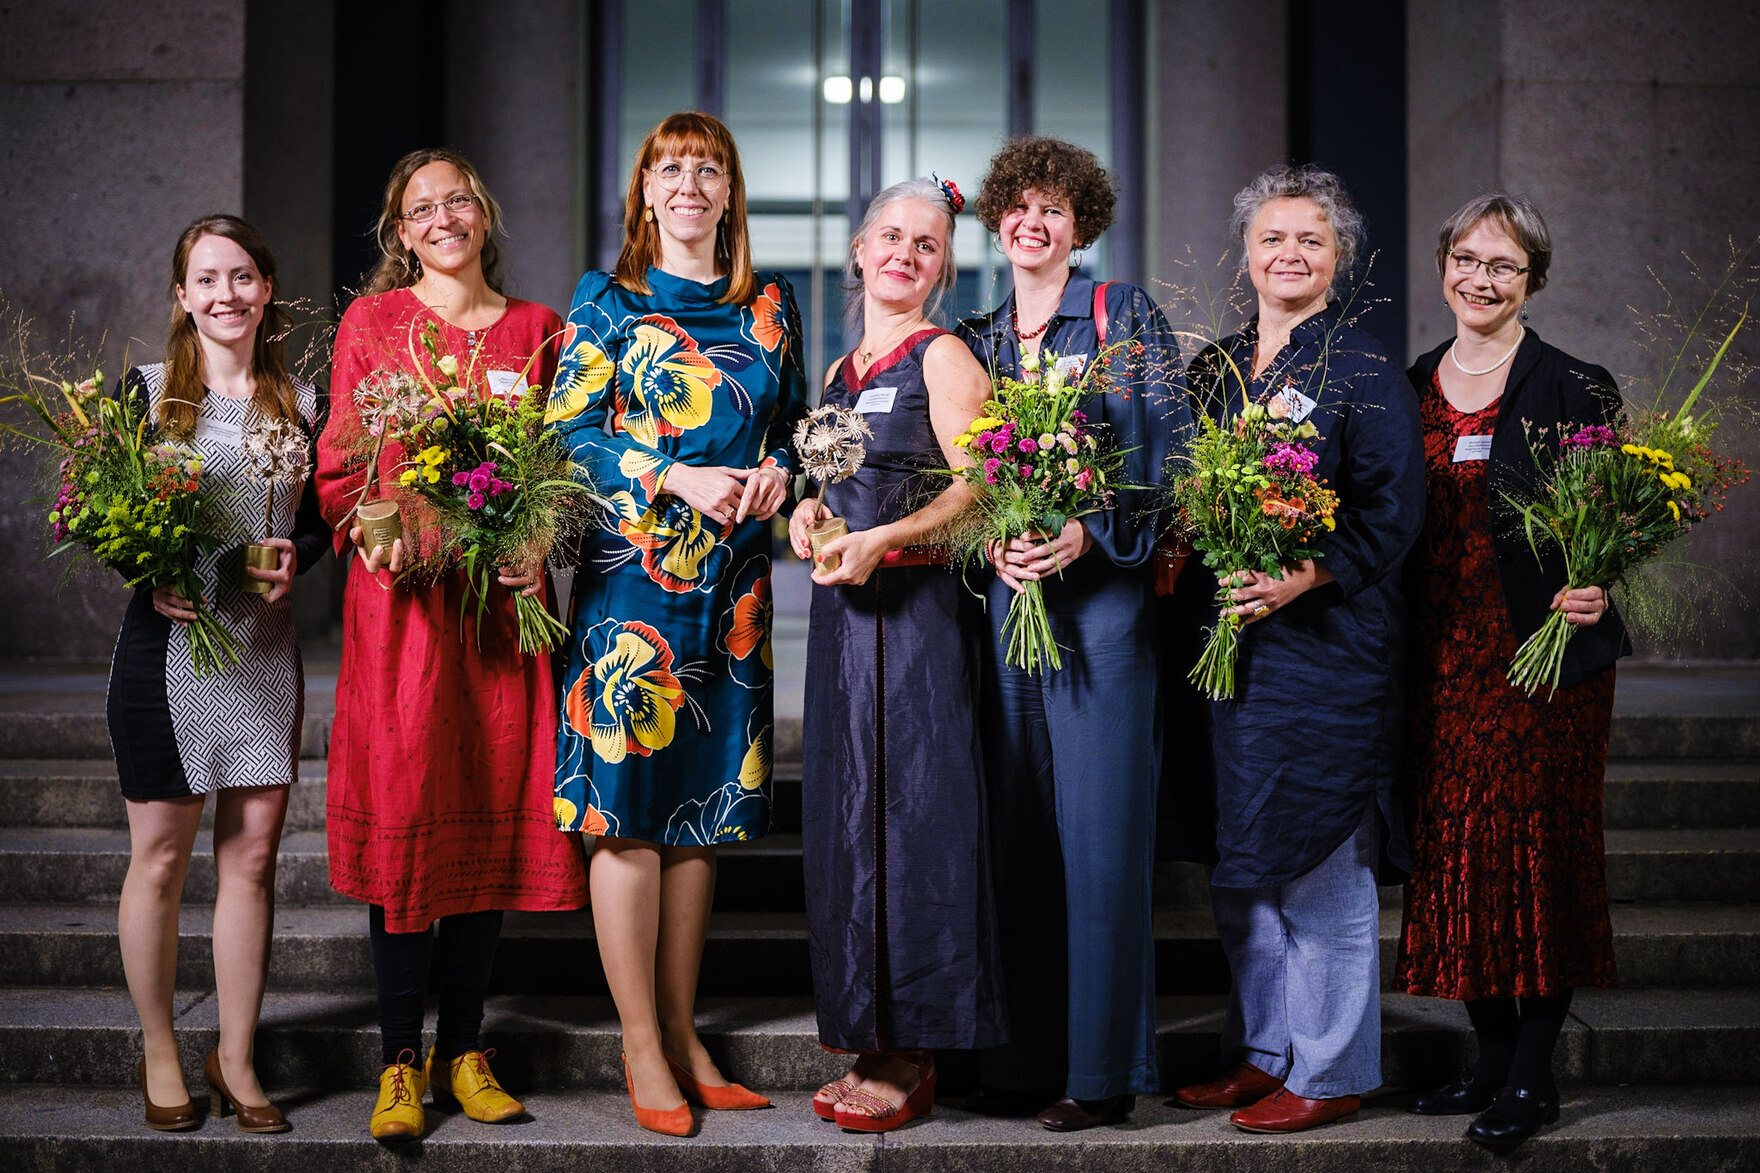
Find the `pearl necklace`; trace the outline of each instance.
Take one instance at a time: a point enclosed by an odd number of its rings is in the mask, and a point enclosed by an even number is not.
[[[1509,361],[1519,348],[1525,336],[1525,327],[1519,327],[1516,342],[1496,362],[1485,368],[1478,370],[1468,369],[1461,364],[1455,354],[1455,348],[1458,344],[1458,337],[1449,350],[1450,361],[1463,374],[1470,376],[1481,376],[1492,373]]]

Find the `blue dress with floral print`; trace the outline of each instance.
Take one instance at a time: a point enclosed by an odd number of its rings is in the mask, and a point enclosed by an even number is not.
[[[604,272],[588,272],[577,286],[561,347],[562,359],[547,415],[606,505],[582,540],[561,698],[555,805],[559,828],[674,845],[698,846],[765,835],[771,828],[772,661],[769,522],[720,524],[663,490],[666,472],[674,462],[744,468],[774,463],[793,471],[787,438],[807,407],[798,315],[790,285],[781,276],[759,274],[756,300],[744,307],[720,303],[728,281],[705,285],[649,269],[650,295],[629,292]]]

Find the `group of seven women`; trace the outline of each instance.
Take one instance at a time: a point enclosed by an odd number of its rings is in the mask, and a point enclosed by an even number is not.
[[[1272,168],[1239,193],[1233,223],[1258,312],[1184,365],[1175,333],[1145,291],[1073,268],[1111,221],[1115,193],[1092,153],[1051,138],[1013,140],[992,160],[975,209],[1011,268],[1012,291],[997,309],[944,330],[933,319],[952,282],[957,189],[928,179],[895,184],[872,201],[847,254],[856,346],[823,373],[817,399],[860,413],[872,434],[857,473],[792,510],[790,544],[814,565],[804,718],[803,840],[810,950],[821,1042],[852,1062],[811,1100],[816,1114],[854,1131],[893,1129],[934,1106],[937,1049],[976,1049],[980,1083],[967,1106],[1071,1131],[1118,1122],[1158,1086],[1152,903],[1159,789],[1200,790],[1215,923],[1234,976],[1219,1078],[1174,1093],[1253,1132],[1290,1132],[1353,1116],[1380,1075],[1377,882],[1410,872],[1396,988],[1466,1001],[1478,1043],[1475,1065],[1413,1110],[1476,1115],[1468,1136],[1507,1149],[1557,1115],[1550,1056],[1573,987],[1614,981],[1600,843],[1600,786],[1621,630],[1599,588],[1567,590],[1560,566],[1515,548],[1491,504],[1534,471],[1529,424],[1604,421],[1618,406],[1609,376],[1538,341],[1520,311],[1545,280],[1551,241],[1531,204],[1500,194],[1473,201],[1444,226],[1436,260],[1458,333],[1403,376],[1347,305],[1364,227],[1337,178],[1313,168]],[[614,271],[584,276],[567,317],[505,295],[495,239],[501,213],[469,162],[447,150],[415,151],[393,169],[377,230],[383,259],[339,325],[314,476],[277,517],[268,594],[243,593],[210,565],[203,578],[249,651],[242,669],[197,681],[166,644],[190,602],[164,590],[136,595],[119,641],[108,704],[134,846],[119,919],[128,981],[142,1020],[147,1123],[167,1130],[194,1126],[170,1020],[178,899],[204,794],[217,792],[215,955],[222,1033],[206,1069],[214,1107],[259,1132],[287,1127],[255,1078],[251,1043],[266,976],[276,845],[299,747],[301,679],[286,593],[329,541],[357,558],[346,589],[326,820],[333,886],[368,905],[383,1060],[373,1137],[420,1137],[425,1093],[487,1123],[520,1117],[478,1040],[504,910],[591,908],[637,1122],[658,1133],[689,1134],[692,1108],[751,1109],[770,1101],[723,1076],[696,1033],[693,1006],[716,876],[715,844],[768,832],[773,729],[769,520],[787,504],[795,468],[788,438],[810,400],[794,294],[785,277],[753,271],[738,151],[720,121],[695,112],[668,117],[644,139],[628,186],[623,247]],[[410,458],[393,439],[363,462],[356,385],[414,362],[410,338],[427,329],[501,395],[531,380],[548,389],[547,415],[604,505],[581,543],[563,655],[520,656],[510,600],[461,639],[461,576],[418,587],[393,580],[416,550],[364,542],[358,506]],[[1170,542],[1155,490],[1200,412],[1224,421],[1255,401],[1317,426],[1318,469],[1342,502],[1318,557],[1274,575],[1221,568],[1230,608],[1245,625],[1236,697],[1182,718],[1181,609],[1158,600]],[[271,255],[248,224],[209,216],[178,241],[168,362],[134,374],[159,429],[195,445],[224,480],[253,412],[318,428],[317,399],[283,364]],[[982,410],[994,374],[1031,370],[1042,353],[1073,371],[1107,362],[1110,386],[1082,408],[1126,455],[1116,496],[1055,531],[992,544],[968,587],[939,538],[972,502],[955,439]],[[1549,607],[1588,627],[1551,702],[1511,690],[1499,669]],[[1008,601],[1037,581],[1067,666],[1030,674],[997,653]],[[500,585],[542,597],[543,565],[502,566]],[[438,1032],[422,1055],[423,1001],[432,967],[439,976]],[[850,531],[814,553],[808,529],[835,515]],[[1193,565],[1182,597],[1211,600],[1218,582]],[[1163,741],[1163,726],[1209,739],[1203,754]]]

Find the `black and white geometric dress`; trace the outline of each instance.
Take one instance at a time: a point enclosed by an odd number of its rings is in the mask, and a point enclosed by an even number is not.
[[[182,630],[153,608],[151,589],[137,589],[128,605],[113,657],[106,706],[110,737],[124,797],[136,800],[179,798],[231,787],[258,787],[288,783],[296,779],[303,714],[303,671],[294,631],[290,596],[269,604],[266,595],[241,591],[236,583],[241,546],[264,537],[264,485],[243,456],[242,447],[252,403],[211,393],[204,394],[193,443],[203,458],[204,477],[217,503],[223,544],[199,558],[196,570],[212,610],[239,645],[240,661],[202,679],[194,674]],[[276,486],[272,535],[292,538],[301,574],[320,559],[330,540],[308,478],[302,486]],[[123,387],[141,389],[151,419],[167,380],[162,363],[131,369]],[[312,386],[296,381],[297,405],[310,437],[317,434],[318,398]]]

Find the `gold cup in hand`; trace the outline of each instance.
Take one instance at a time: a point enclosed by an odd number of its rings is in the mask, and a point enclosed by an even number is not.
[[[361,530],[361,549],[369,554],[376,546],[384,548],[385,556],[389,557],[393,545],[403,533],[397,502],[387,499],[378,499],[360,504],[357,514]]]
[[[808,533],[815,569],[826,572],[836,571],[842,560],[839,555],[833,554],[827,557],[822,554],[823,548],[834,540],[847,534],[849,530],[846,522],[840,518],[831,518],[812,523],[808,529]]]
[[[275,547],[252,543],[243,547],[238,583],[240,590],[247,593],[267,594],[272,592],[275,584],[251,576],[247,570],[252,567],[263,570],[274,570],[278,567],[280,551]]]

